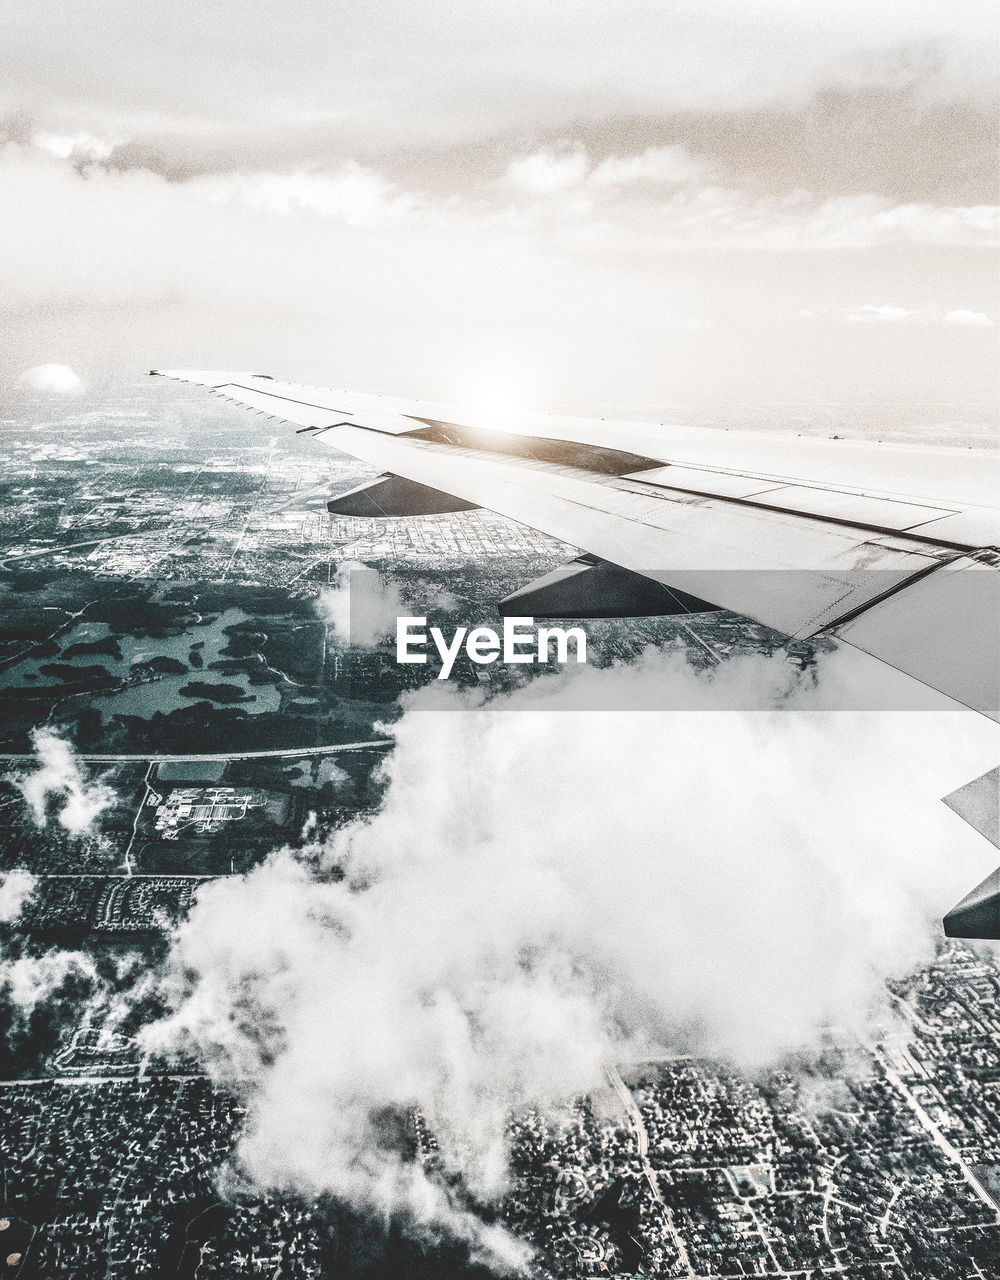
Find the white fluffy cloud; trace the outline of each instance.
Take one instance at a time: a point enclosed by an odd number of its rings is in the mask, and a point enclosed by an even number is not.
[[[83,953],[53,948],[36,955],[27,952],[12,955],[0,954],[0,995],[14,1014],[15,1030],[23,1030],[35,1009],[53,996],[70,977],[81,977],[95,984],[97,975],[93,961]],[[0,877],[0,923],[9,924],[16,921],[37,889],[39,879],[26,869],[15,869]],[[13,1028],[7,1027],[8,1036]]]
[[[127,140],[123,138],[100,138],[82,130],[73,134],[35,134],[32,139],[33,143],[58,158],[85,161],[102,161],[108,159],[117,147]]]
[[[505,184],[514,190],[544,196],[576,187],[588,177],[590,167],[586,152],[580,145],[558,152],[544,150],[520,157],[510,162],[505,173]]]
[[[734,686],[763,678],[777,702],[789,692],[787,663],[735,665],[721,688],[692,673],[676,655],[649,654],[636,669],[586,672],[591,699],[621,705],[623,679],[635,707],[669,683],[687,712],[581,712],[573,676],[535,683],[500,703],[477,707],[449,688],[436,687],[415,696],[398,727],[385,804],[376,817],[337,834],[327,847],[278,854],[250,875],[208,885],[174,940],[168,989],[173,1015],[151,1035],[151,1044],[195,1047],[217,1076],[250,1082],[251,1116],[238,1156],[261,1182],[330,1192],[460,1234],[491,1256],[503,1247],[399,1155],[386,1115],[419,1106],[437,1135],[445,1165],[487,1198],[505,1184],[505,1117],[525,1105],[553,1106],[599,1082],[602,1062],[658,1044],[757,1064],[810,1041],[826,1023],[862,1030],[884,999],[883,978],[904,972],[932,950],[931,922],[983,873],[990,853],[936,798],[981,770],[996,750],[994,735],[969,714],[828,715],[807,711],[814,695],[804,685],[795,712],[729,713]]]
[[[316,602],[317,610],[339,642],[361,648],[374,648],[381,640],[395,632],[397,617],[409,613],[397,584],[382,577],[378,572],[359,562],[345,561],[338,565],[334,586],[321,590]]]
[[[37,877],[25,869],[15,869],[0,877],[0,923],[9,923],[17,918],[37,887]]]
[[[52,949],[36,956],[25,954],[15,959],[0,961],[0,990],[22,1020],[27,1020],[37,1007],[54,996],[70,977],[80,977],[96,983],[97,973],[93,961],[83,952]]]
[[[32,738],[38,761],[38,768],[18,779],[18,785],[37,824],[45,827],[51,805],[56,805],[58,822],[72,835],[81,835],[91,830],[100,814],[116,802],[115,792],[101,780],[91,780],[87,778],[71,744],[51,730],[43,728],[33,731]]]
[[[81,379],[70,366],[56,363],[48,363],[27,368],[18,378],[19,384],[36,391],[60,395],[77,395],[83,392],[85,388]]]
[[[590,181],[598,185],[621,186],[635,184],[652,184],[668,187],[674,187],[705,182],[713,176],[714,165],[706,158],[693,157],[679,144],[645,149],[642,153],[626,156],[610,156],[600,162],[591,172]]]
[[[320,591],[316,601],[317,611],[339,643],[365,649],[375,648],[383,639],[394,636],[398,617],[435,610],[446,610],[456,606],[455,596],[434,583],[406,583],[406,588],[375,570],[359,562],[347,560],[339,563],[333,585]],[[419,595],[419,608],[411,597]]]
[[[376,172],[351,161],[333,174],[311,173],[278,174],[260,173],[201,179],[194,188],[214,202],[236,201],[254,209],[286,215],[307,211],[338,219],[351,227],[392,226],[406,219],[416,202],[414,197],[399,190]]]
[[[945,314],[943,318],[945,323],[968,326],[981,327],[992,327],[994,323],[990,317],[985,313],[967,309],[956,309]]]

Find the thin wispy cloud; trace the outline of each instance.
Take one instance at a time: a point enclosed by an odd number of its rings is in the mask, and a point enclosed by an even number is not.
[[[160,13],[139,12],[124,0],[86,0],[69,10],[14,12],[5,25],[6,74],[0,110],[41,118],[40,128],[52,135],[144,138],[172,149],[226,149],[269,120],[275,146],[282,132],[293,141],[313,134],[339,145],[350,136],[369,147],[436,144],[608,117],[754,109],[801,110],[821,91],[911,90],[919,102],[990,102],[996,11],[982,0],[969,0],[960,13],[936,0],[886,0],[825,6],[780,0],[750,6],[707,0],[693,8],[673,8],[650,0],[541,6],[518,0],[499,11],[480,2],[459,6],[439,0],[415,8],[397,0],[373,8],[354,1],[320,8],[303,0],[255,7],[252,24],[241,13],[182,0]],[[108,56],[108,33],[115,32],[117,56]]]
[[[858,323],[898,323],[914,318],[915,312],[902,306],[888,305],[864,304],[848,313],[846,318],[850,321]]]
[[[848,321],[854,323],[892,324],[907,323],[922,325],[940,323],[978,328],[988,328],[994,326],[991,318],[986,313],[963,309],[958,309],[944,313],[938,309],[930,308],[915,309],[891,304],[865,304],[848,311],[844,317]]]

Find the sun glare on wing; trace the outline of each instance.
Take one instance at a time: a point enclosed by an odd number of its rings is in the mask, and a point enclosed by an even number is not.
[[[515,377],[498,375],[480,380],[472,386],[466,402],[476,416],[476,425],[487,429],[501,431],[509,428],[517,419],[523,417],[529,410],[529,400],[525,387]]]

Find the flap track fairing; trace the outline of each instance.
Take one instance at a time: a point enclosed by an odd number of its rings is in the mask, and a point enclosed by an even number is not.
[[[336,515],[377,518],[411,517],[460,512],[477,509],[476,504],[394,474],[384,474],[330,500],[327,505],[328,511]]]
[[[637,573],[590,555],[583,555],[507,596],[498,605],[501,616],[536,616],[558,618],[609,618],[665,616],[716,611],[720,607]]]

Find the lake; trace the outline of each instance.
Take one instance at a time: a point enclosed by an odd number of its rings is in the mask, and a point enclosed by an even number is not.
[[[81,667],[102,665],[114,676],[125,679],[134,663],[146,662],[155,657],[170,657],[188,664],[192,646],[197,644],[204,667],[162,677],[114,693],[89,695],[93,706],[107,719],[118,714],[148,718],[157,712],[168,713],[193,704],[197,700],[180,693],[180,689],[193,680],[239,686],[252,700],[232,704],[251,714],[279,711],[281,698],[274,685],[251,685],[246,672],[223,676],[210,668],[212,662],[226,659],[222,652],[228,644],[226,628],[249,620],[249,615],[237,608],[229,608],[212,620],[190,627],[183,635],[162,637],[121,635],[117,637],[122,659],[100,653],[26,660],[0,675],[0,687],[57,686],[63,684],[57,677],[41,674],[39,667],[55,662]],[[110,627],[104,622],[80,622],[60,639],[60,648],[64,650],[72,644],[102,640],[112,633]]]

